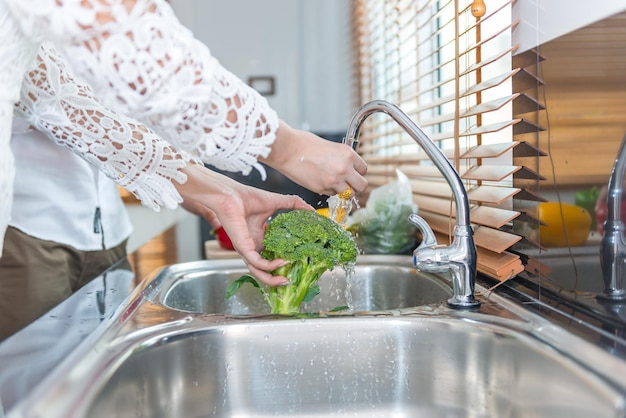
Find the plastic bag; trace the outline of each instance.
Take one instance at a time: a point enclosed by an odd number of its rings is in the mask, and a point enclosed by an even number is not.
[[[413,200],[412,188],[407,176],[396,168],[397,180],[374,189],[371,193],[364,207],[356,210],[349,218],[346,227],[354,236],[360,251],[365,254],[410,254],[416,246],[417,238],[417,228],[408,221],[409,214],[418,212],[418,207]]]

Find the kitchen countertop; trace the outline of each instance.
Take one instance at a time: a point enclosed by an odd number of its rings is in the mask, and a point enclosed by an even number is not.
[[[111,317],[133,291],[134,275],[126,257],[112,266],[105,272],[94,279],[62,303],[34,322],[0,344],[0,418],[2,415],[2,405],[6,412],[34,386],[82,342],[97,335],[98,325],[107,318]]]
[[[112,266],[105,272],[94,279],[69,298],[33,323],[0,344],[0,418],[3,417],[3,409],[8,410],[50,371],[84,340],[94,336],[99,324],[105,319],[112,316],[125,299],[133,292],[135,276],[126,257]],[[196,216],[183,209],[155,211],[136,203],[126,203],[126,208],[134,228],[127,245],[127,253],[130,254],[154,237],[175,225],[185,224],[182,233],[187,239],[199,233],[197,225],[188,220]]]

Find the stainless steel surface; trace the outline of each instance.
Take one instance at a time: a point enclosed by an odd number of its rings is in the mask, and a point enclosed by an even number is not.
[[[528,295],[536,293],[541,299],[541,295],[548,297],[555,306],[568,306],[567,310],[573,309],[588,318],[585,322],[593,322],[605,329],[612,334],[616,334],[622,338],[626,335],[626,300],[618,300],[599,297],[603,294],[604,288],[600,263],[600,243],[601,237],[593,235],[584,246],[565,248],[550,248],[546,250],[531,249],[525,251],[528,255],[546,265],[550,268],[550,272],[540,277],[526,272],[519,275],[515,282],[520,282],[524,279],[534,283],[538,288],[534,290],[527,288],[519,291]]]
[[[391,103],[381,100],[375,100],[362,106],[351,119],[344,142],[354,148],[358,145],[358,138],[360,127],[367,117],[375,113],[383,113],[391,116],[416,143],[421,146],[444,177],[451,188],[456,206],[456,224],[453,231],[454,240],[449,247],[423,243],[415,250],[413,255],[415,267],[423,271],[439,273],[445,270],[451,271],[453,282],[453,297],[448,300],[449,306],[461,308],[476,308],[478,303],[474,296],[474,288],[477,269],[477,257],[469,211],[469,200],[464,186],[457,172],[446,157],[425,132],[400,109]],[[420,228],[425,236],[434,237],[432,230],[425,221],[414,214],[411,221],[416,227]]]
[[[431,318],[346,318],[348,319],[272,321],[211,327],[194,324],[182,334],[175,333],[146,341],[118,365],[87,407],[86,417],[162,417],[245,416],[249,417],[340,416],[386,417],[395,416],[503,417],[507,416],[594,417],[614,417],[623,398],[617,391],[589,375],[581,374],[581,368],[567,359],[560,358],[525,336],[494,324]]]
[[[588,292],[596,294],[602,293],[604,287],[601,279],[602,273],[599,262],[600,254],[600,248],[598,244],[568,248],[551,248],[546,251],[529,250],[527,253],[552,269],[542,281],[550,283],[566,291],[581,292]]]
[[[86,339],[6,413],[9,418],[158,417],[311,417],[334,416],[367,417],[595,417],[626,417],[626,362],[498,294],[482,295],[486,290],[477,285],[481,306],[476,310],[450,309],[446,303],[390,310],[292,316],[236,314],[208,314],[169,308],[162,303],[185,274],[195,274],[201,269],[219,271],[229,265],[229,260],[178,264],[165,269],[173,274],[155,274],[111,316],[104,319],[99,329]],[[410,256],[367,256],[371,263],[381,266],[411,266]]]
[[[493,321],[478,314],[467,318],[417,316],[395,317],[338,317],[319,319],[276,319],[213,325],[207,317],[196,317],[168,327],[145,329],[110,342],[95,361],[80,361],[74,366],[83,370],[59,385],[71,395],[70,402],[60,400],[55,390],[39,398],[40,408],[23,416],[65,417],[190,417],[343,416],[376,417],[398,416],[447,417],[618,417],[624,414],[624,394],[621,389],[589,372],[586,368],[537,339],[530,330],[509,320]]]
[[[301,311],[310,313],[330,311],[337,307],[346,306],[354,311],[367,311],[397,309],[444,301],[452,295],[451,287],[430,274],[418,272],[410,265],[402,264],[408,259],[404,256],[389,256],[384,258],[367,256],[360,256],[357,265],[352,273],[348,274],[340,267],[326,273],[319,279],[320,293],[313,301],[303,304]],[[265,314],[271,312],[259,290],[250,285],[244,285],[236,295],[226,301],[225,294],[229,284],[248,272],[242,260],[229,260],[221,263],[219,269],[211,269],[212,261],[193,263],[193,269],[186,268],[181,272],[180,267],[163,270],[154,280],[158,282],[164,282],[156,299],[170,308],[190,312],[239,315],[248,314]]]
[[[604,287],[601,280],[602,274],[598,261],[598,254],[592,256],[582,256],[573,258],[567,257],[561,257],[550,260],[550,264],[553,272],[545,279],[565,290],[579,292],[587,292],[597,294],[602,294]]]
[[[604,233],[601,244],[601,265],[603,273],[604,291],[600,296],[606,299],[620,301],[626,300],[626,282],[624,277],[626,273],[625,265],[626,261],[626,239],[624,235],[625,228],[621,215],[621,211],[624,177],[626,170],[626,135],[625,135],[617,155],[610,178],[608,188],[607,219],[604,225]]]
[[[116,312],[133,291],[135,287],[133,273],[126,257],[115,264],[111,268],[88,283],[62,303],[22,330],[0,343],[0,402],[6,411],[12,409],[17,402],[29,393],[82,343],[93,337]]]

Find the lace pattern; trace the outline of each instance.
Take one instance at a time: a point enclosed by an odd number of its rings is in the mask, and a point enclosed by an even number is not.
[[[91,38],[96,34],[104,34],[114,32],[121,22],[133,22],[138,14],[149,10],[151,1],[139,0],[131,10],[127,10],[123,0],[100,1],[96,0],[69,0],[61,2],[57,0],[1,0],[11,14],[14,21],[19,23],[23,33],[36,42],[47,40],[62,43],[79,43]]]
[[[4,5],[9,11],[13,22],[18,22],[22,33],[35,43],[47,39],[53,40],[62,51],[76,73],[89,83],[101,103],[109,107],[131,115],[149,126],[188,158],[197,158],[221,169],[248,174],[253,167],[265,174],[257,158],[268,155],[278,127],[278,117],[264,98],[232,74],[221,67],[205,45],[195,39],[189,30],[179,23],[169,5],[163,0],[136,0],[130,9],[121,1],[70,0],[60,3],[55,0],[0,0],[0,17],[5,15]],[[130,133],[136,122],[119,123],[110,113],[98,113],[93,107],[95,100],[94,95],[86,89],[71,90],[71,86],[61,80],[43,83],[39,82],[25,83],[21,108],[39,128],[53,130],[59,141],[81,153],[138,196],[147,206],[158,207],[160,196],[174,196],[157,192],[167,185],[158,181],[174,177],[176,169],[182,166],[181,156],[166,144],[157,140],[151,130],[144,133],[151,138],[152,149],[139,152],[139,144]],[[78,132],[73,131],[68,123],[83,118],[90,122]],[[109,146],[97,135],[106,130],[114,140]],[[64,110],[68,120],[59,120],[58,110]],[[52,91],[57,87],[64,89],[56,99]],[[181,197],[175,196],[165,204],[169,207]],[[51,73],[48,78],[60,77],[60,73]],[[58,122],[65,124],[53,129]]]
[[[49,42],[42,42],[37,66],[27,71],[20,101],[15,107],[30,123],[50,136],[57,143],[67,147],[81,156],[140,199],[143,204],[157,210],[162,206],[174,209],[182,200],[172,182],[185,183],[186,177],[179,169],[185,166],[186,160],[154,132],[143,125],[127,117],[114,112],[99,103],[88,86],[75,79],[67,70],[65,63]]]
[[[198,123],[186,125],[185,121],[193,118],[181,118],[168,126],[162,126],[168,138],[180,137],[182,149],[188,150],[203,161],[220,169],[233,172],[240,171],[247,175],[254,167],[265,179],[265,170],[258,160],[259,156],[266,157],[270,151],[269,147],[275,138],[275,133],[278,127],[278,118],[274,111],[270,109],[265,98],[252,89],[231,73],[219,65],[215,72],[215,84],[212,90],[206,115]]]
[[[138,0],[130,12],[120,6],[115,6],[110,10],[112,20],[117,25],[100,27],[96,20],[96,12],[107,13],[97,2],[92,10],[62,16],[71,29],[78,23],[91,29],[88,36],[69,29],[73,42],[58,45],[75,72],[89,83],[102,103],[130,115],[145,123],[178,149],[222,170],[237,171],[247,174],[254,168],[265,174],[263,167],[257,160],[268,155],[278,127],[278,117],[264,98],[234,75],[223,68],[211,54],[207,46],[195,39],[190,31],[180,24],[170,6],[162,0]],[[56,13],[40,14],[39,19],[47,20]]]

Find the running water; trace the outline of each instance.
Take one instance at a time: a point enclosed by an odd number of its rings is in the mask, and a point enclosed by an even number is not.
[[[349,198],[343,198],[338,195],[332,195],[327,200],[329,211],[329,217],[334,220],[341,225],[345,227],[348,220],[349,215],[352,210],[354,204],[356,208],[360,208],[358,202],[354,196],[350,196]]]
[[[352,206],[351,200],[347,199],[342,199],[337,195],[333,195],[327,199],[329,211],[329,217],[334,220],[341,225],[345,226],[350,211]]]
[[[344,270],[346,282],[345,295],[346,306],[347,306],[349,311],[354,311],[354,304],[352,292],[353,283],[353,279],[355,271],[355,263],[350,263],[350,264],[342,266]]]
[[[349,193],[346,197],[345,193],[330,196],[327,200],[329,211],[329,217],[345,228],[346,228],[349,215],[354,204],[357,209],[359,208],[359,203],[349,187]],[[346,282],[345,296],[347,308],[351,311],[355,310],[352,296],[352,290],[353,278],[355,270],[355,264],[353,263],[343,266],[345,274]]]

